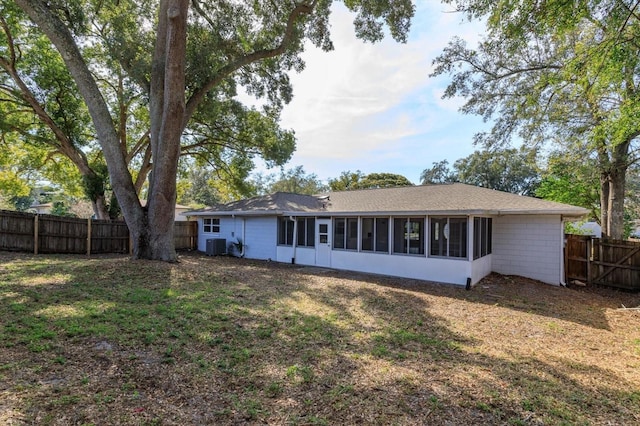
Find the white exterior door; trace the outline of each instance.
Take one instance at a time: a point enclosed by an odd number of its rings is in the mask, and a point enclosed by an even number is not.
[[[316,219],[316,266],[325,267],[331,267],[331,219]]]

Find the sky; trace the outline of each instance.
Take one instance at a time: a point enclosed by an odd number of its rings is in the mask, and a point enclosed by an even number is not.
[[[464,115],[458,111],[464,99],[441,99],[449,80],[449,76],[429,77],[433,69],[432,61],[455,35],[475,45],[485,27],[479,23],[470,23],[449,7],[436,0],[423,0],[418,2],[407,44],[399,44],[389,37],[374,45],[355,38],[352,14],[340,3],[335,3],[330,22],[334,51],[325,52],[309,44],[302,55],[307,67],[300,73],[290,73],[294,97],[282,112],[281,127],[295,130],[298,148],[285,168],[302,165],[306,173],[316,174],[323,181],[339,176],[341,172],[359,170],[364,173],[384,172],[400,174],[418,185],[422,170],[441,160],[455,161],[475,151],[472,140],[474,134],[490,128],[480,117]]]

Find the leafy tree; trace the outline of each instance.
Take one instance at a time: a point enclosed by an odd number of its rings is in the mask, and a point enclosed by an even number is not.
[[[535,190],[539,182],[539,174],[536,162],[537,150],[528,150],[523,147],[519,149],[511,148],[477,151],[467,157],[457,160],[454,164],[455,175],[458,181],[477,186],[523,195],[531,196],[535,194]]]
[[[180,204],[190,204],[192,203],[205,206],[211,206],[220,201],[220,197],[215,188],[215,175],[209,168],[193,168],[186,174],[186,178],[182,180],[186,187],[181,198],[178,199]]]
[[[202,117],[208,116],[205,105],[216,100],[224,102],[235,95],[237,85],[243,85],[250,94],[266,98],[265,115],[276,119],[282,105],[291,99],[291,91],[287,71],[303,69],[300,56],[306,39],[326,50],[332,49],[328,21],[332,1],[286,2],[259,1],[249,2],[225,1],[208,2],[181,0],[160,0],[158,4],[120,0],[67,2],[63,1],[15,0],[15,4],[26,13],[59,52],[85,104],[94,126],[103,157],[108,167],[110,181],[133,237],[134,257],[172,261],[176,259],[173,243],[174,206],[177,194],[176,178],[183,139],[198,141],[204,130],[208,136],[212,129]],[[133,175],[129,168],[119,128],[129,129],[124,120],[118,120],[109,100],[112,93],[101,86],[99,76],[106,73],[126,76],[122,85],[139,89],[148,104],[148,151],[141,155],[150,156],[147,207],[141,207]],[[410,0],[348,0],[344,6],[356,13],[355,26],[357,35],[364,40],[379,41],[384,35],[384,24],[396,40],[405,41],[414,7]],[[3,12],[14,3],[3,0]],[[242,171],[246,164],[231,164]]]
[[[590,210],[592,218],[599,220],[600,216],[600,187],[595,160],[589,159],[582,161],[572,158],[561,152],[555,152],[550,155],[539,185],[535,192],[536,196],[550,200],[580,206]]]
[[[388,173],[370,173],[363,178],[357,185],[358,189],[364,189],[385,188],[405,186],[412,186],[413,183],[403,176],[398,174]]]
[[[458,181],[458,177],[456,173],[450,169],[448,160],[443,160],[439,162],[434,162],[431,168],[424,169],[420,176],[421,182],[423,185],[430,184],[452,183]]]
[[[329,188],[333,191],[337,191],[363,189],[383,188],[403,186],[410,186],[414,184],[403,176],[398,174],[388,173],[372,173],[365,175],[359,171],[354,172],[348,171],[342,172],[338,178],[329,180]]]
[[[354,189],[359,189],[359,184],[365,176],[360,170],[354,172],[348,171],[343,171],[338,178],[330,179],[328,180],[328,184],[331,191],[342,191]]]
[[[286,171],[282,171],[280,175],[277,179],[273,176],[269,178],[265,179],[266,186],[262,193],[286,192],[311,195],[327,191],[327,186],[323,184],[321,180],[313,173],[307,174],[304,170],[303,166],[298,166]]]
[[[640,72],[640,25],[639,4],[616,0],[603,0],[566,2],[527,0],[516,2],[489,2],[482,0],[444,0],[472,18],[486,17],[488,29],[482,42],[475,48],[468,48],[462,40],[455,38],[435,61],[435,75],[450,74],[453,78],[444,96],[464,96],[467,100],[461,111],[495,119],[491,132],[477,135],[477,141],[488,147],[505,143],[514,136],[518,136],[534,148],[548,142],[554,142],[567,152],[580,153],[583,158],[594,159],[599,177],[603,234],[617,238],[622,237],[626,171],[638,158],[636,149],[640,132],[640,109],[638,79]]]
[[[423,170],[421,176],[422,184],[460,182],[473,185],[523,195],[533,195],[540,179],[536,161],[537,151],[521,147],[520,149],[510,148],[499,148],[477,151],[466,157],[455,161],[452,169],[450,169],[446,160],[434,163],[432,168]]]

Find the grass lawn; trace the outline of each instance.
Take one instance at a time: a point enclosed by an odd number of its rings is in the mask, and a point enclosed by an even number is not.
[[[640,306],[640,295],[599,289],[583,290],[558,288],[515,277],[491,276],[470,291],[451,286],[239,259],[183,255],[179,264],[129,260],[124,257],[37,256],[0,252],[0,424],[110,425],[263,424],[309,425],[360,424],[492,424],[509,425],[640,424],[640,311],[617,308]]]

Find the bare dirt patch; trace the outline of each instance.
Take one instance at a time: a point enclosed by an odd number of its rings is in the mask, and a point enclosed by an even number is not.
[[[637,424],[640,420],[640,311],[618,309],[640,306],[640,295],[604,289],[557,288],[523,278],[491,275],[472,290],[446,285],[239,259],[183,255],[178,265],[132,260],[117,256],[89,259],[70,256],[38,256],[0,252],[0,424],[141,424],[523,424]]]

